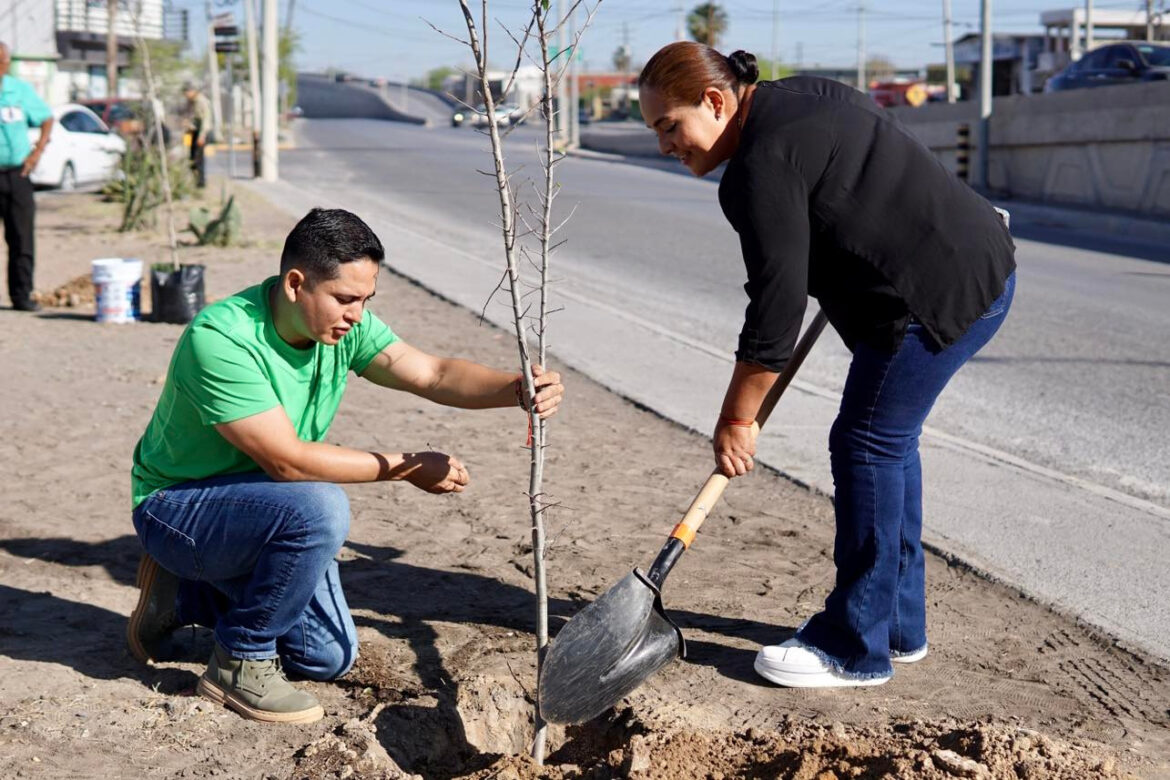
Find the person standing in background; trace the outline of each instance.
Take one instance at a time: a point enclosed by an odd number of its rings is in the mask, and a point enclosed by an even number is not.
[[[8,289],[13,308],[20,311],[39,311],[40,305],[32,299],[35,256],[34,251],[35,199],[30,175],[35,168],[49,140],[53,124],[52,111],[29,84],[9,74],[11,55],[7,45],[0,42],[0,216],[3,220],[5,241],[8,249]],[[34,149],[28,139],[28,127],[40,127],[40,136]]]
[[[187,82],[184,86],[184,94],[187,100],[188,132],[190,139],[190,166],[196,178],[196,185],[202,189],[206,184],[204,152],[206,143],[212,126],[212,114],[210,101],[193,83]]]

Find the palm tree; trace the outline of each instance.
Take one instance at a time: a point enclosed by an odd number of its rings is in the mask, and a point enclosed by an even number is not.
[[[707,2],[697,5],[690,13],[687,18],[688,31],[692,39],[716,48],[719,39],[726,30],[728,22],[727,13],[718,3]]]

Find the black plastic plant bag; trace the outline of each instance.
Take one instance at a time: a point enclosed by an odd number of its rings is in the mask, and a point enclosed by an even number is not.
[[[152,319],[153,322],[184,324],[190,322],[205,305],[204,280],[205,265],[200,264],[182,265],[177,271],[165,266],[151,268]]]

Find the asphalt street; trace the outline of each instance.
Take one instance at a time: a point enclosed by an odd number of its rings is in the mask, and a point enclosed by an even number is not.
[[[957,376],[936,406],[923,439],[928,540],[932,545],[1141,647],[1170,659],[1170,607],[1164,600],[1170,580],[1163,556],[1170,550],[1170,460],[1165,433],[1170,427],[1170,312],[1165,305],[1170,284],[1170,253],[1161,247],[1017,222],[1018,289],[1012,313],[998,337]],[[567,241],[554,257],[554,304],[562,308],[550,325],[550,350],[615,390],[691,428],[709,433],[725,386],[746,299],[737,240],[718,208],[715,183],[680,172],[572,157],[559,166],[558,214],[570,218],[559,238]],[[381,235],[393,267],[451,299],[506,325],[509,315],[504,295],[487,302],[503,270],[498,209],[486,136],[465,128],[423,127],[365,119],[300,120],[295,130],[297,149],[281,153],[281,183],[257,186],[295,214],[315,205],[348,207],[367,219]],[[760,442],[764,462],[827,493],[832,491],[825,443],[850,354],[830,330],[820,341]],[[507,138],[509,167],[520,193],[538,176],[538,127],[520,127]],[[704,474],[679,492],[696,490]]]

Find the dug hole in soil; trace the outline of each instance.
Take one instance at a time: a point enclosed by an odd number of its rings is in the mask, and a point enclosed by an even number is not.
[[[465,494],[436,498],[399,483],[347,486],[353,520],[340,571],[363,647],[354,671],[334,683],[297,682],[320,698],[328,716],[310,726],[272,727],[250,722],[193,694],[211,648],[208,632],[183,628],[177,635],[178,660],[142,667],[124,649],[139,548],[130,523],[129,456],[153,409],[181,325],[98,325],[80,291],[75,304],[34,315],[1,309],[0,459],[5,465],[5,500],[0,505],[0,777],[462,778],[691,777],[1105,778],[1170,776],[1170,676],[1161,660],[1128,651],[1097,632],[935,555],[927,560],[930,654],[879,687],[820,691],[778,689],[755,676],[751,663],[760,644],[780,642],[821,605],[833,581],[831,502],[767,471],[734,482],[666,586],[665,603],[688,637],[689,659],[673,663],[603,717],[582,726],[552,729],[546,766],[528,760],[535,673],[525,418],[518,410],[448,410],[353,379],[328,441],[382,451],[442,450],[461,457],[473,479]],[[625,401],[563,365],[568,399],[553,422],[545,488],[559,505],[549,516],[552,631],[636,566],[648,563],[710,469],[709,442]],[[46,296],[85,274],[96,257],[167,258],[162,233],[116,234],[116,208],[82,193],[39,199],[37,284]],[[429,351],[511,368],[516,362],[514,337],[387,271],[371,307],[407,341]],[[251,190],[239,188],[246,244],[226,249],[183,247],[179,261],[206,263],[208,298],[221,298],[276,272],[283,238],[299,216],[276,211]],[[783,401],[774,417],[777,429],[785,422]]]

